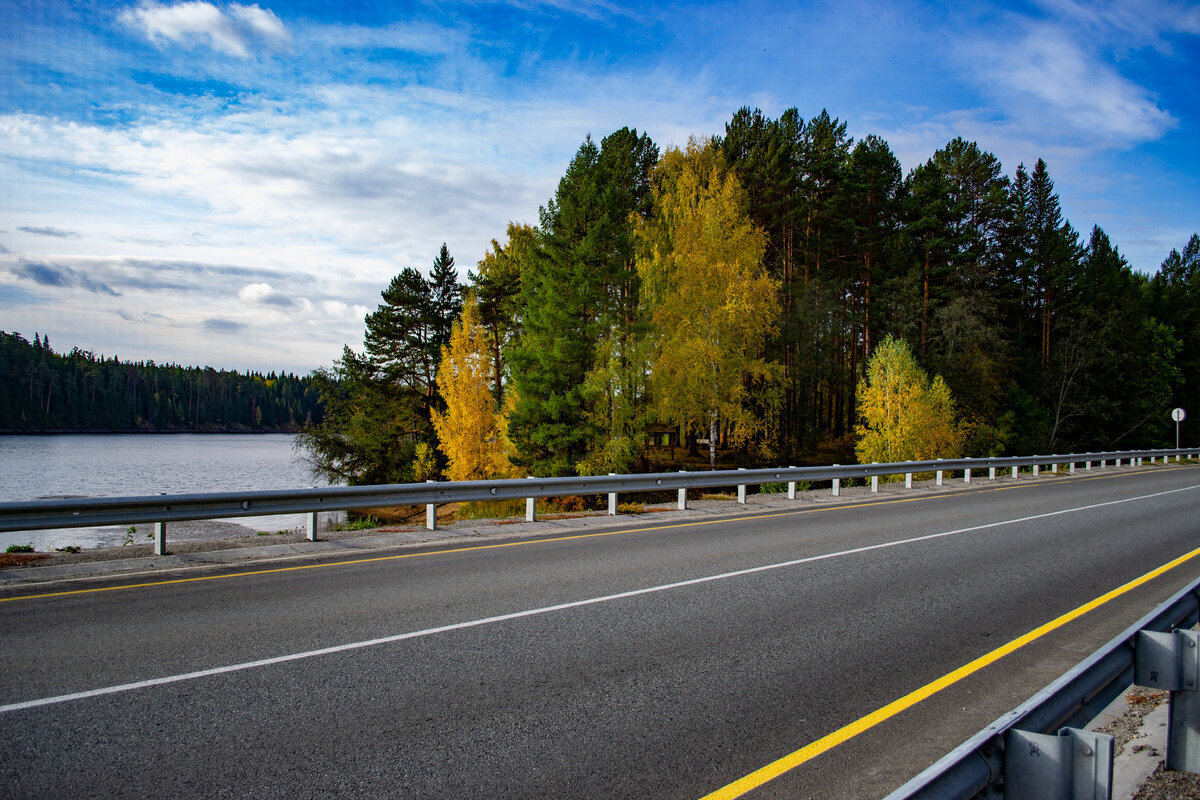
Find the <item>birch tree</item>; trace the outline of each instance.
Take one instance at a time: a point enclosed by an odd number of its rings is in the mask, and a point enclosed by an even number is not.
[[[712,141],[691,140],[686,150],[667,150],[655,170],[654,192],[656,215],[640,228],[641,252],[638,262],[644,308],[651,323],[650,390],[659,419],[682,425],[689,433],[708,433],[710,467],[715,468],[718,438],[723,423],[736,443],[746,442],[770,423],[747,408],[747,383],[771,383],[778,369],[762,357],[767,338],[779,319],[778,281],[767,275],[762,265],[767,236],[746,215],[744,190]]]

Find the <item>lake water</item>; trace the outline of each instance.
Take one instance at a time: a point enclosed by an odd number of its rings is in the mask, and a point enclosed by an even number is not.
[[[0,501],[22,501],[67,496],[123,496],[305,488],[325,484],[313,478],[310,468],[293,450],[294,436],[287,434],[67,434],[38,436],[0,436]],[[10,544],[33,544],[39,552],[67,545],[91,547],[120,545],[125,535],[124,527],[108,527],[51,531],[0,533],[0,551]],[[304,514],[261,518],[243,518],[230,521],[253,528],[275,530],[303,526]]]

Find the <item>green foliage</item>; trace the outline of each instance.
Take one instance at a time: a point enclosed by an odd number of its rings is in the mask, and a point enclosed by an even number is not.
[[[34,548],[32,544],[18,545],[13,544],[7,547],[5,553],[30,553],[35,552]]]
[[[306,454],[316,473],[333,483],[364,485],[408,482],[437,476],[438,468],[433,456],[431,415],[438,406],[435,377],[442,347],[447,344],[454,320],[461,309],[461,293],[451,259],[444,245],[427,280],[413,267],[402,270],[381,294],[383,301],[365,320],[364,353],[359,354],[347,346],[332,367],[315,371],[310,379],[317,389],[326,414],[320,422],[304,426],[297,439],[297,449]]]
[[[521,270],[521,335],[510,353],[511,376],[518,398],[509,419],[509,434],[516,447],[520,464],[538,475],[569,474],[591,452],[593,465],[621,458],[622,449],[611,450],[607,443],[615,437],[636,439],[639,402],[637,382],[641,366],[631,350],[635,335],[638,288],[634,262],[631,218],[645,213],[649,192],[648,174],[657,157],[657,149],[648,137],[624,128],[605,138],[599,148],[589,137],[577,152],[551,201],[541,211],[537,245],[528,252]]]
[[[322,412],[318,391],[308,379],[285,374],[240,373],[203,368],[125,362],[76,348],[64,355],[52,351],[47,337],[36,334],[32,343],[19,334],[0,331],[0,432],[55,431],[117,431],[210,430],[294,431],[304,424],[321,420]]]

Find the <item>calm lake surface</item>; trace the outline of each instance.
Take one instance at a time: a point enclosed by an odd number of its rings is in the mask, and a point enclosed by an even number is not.
[[[313,478],[310,468],[293,450],[294,437],[289,434],[69,434],[36,436],[0,436],[0,501],[22,501],[65,496],[123,496],[304,488],[324,484]],[[70,544],[86,547],[121,545],[125,529],[110,527],[36,532],[0,533],[0,545],[32,543],[40,551]],[[304,525],[303,514],[262,518],[244,518],[231,521],[253,528],[276,530]]]

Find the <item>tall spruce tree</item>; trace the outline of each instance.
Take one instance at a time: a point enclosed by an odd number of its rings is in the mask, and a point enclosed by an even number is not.
[[[636,282],[630,233],[630,215],[644,213],[648,189],[648,172],[658,154],[649,137],[624,129],[606,138],[600,148],[588,137],[574,157],[553,198],[540,212],[539,245],[532,254],[521,279],[522,332],[510,358],[517,399],[509,423],[511,436],[526,467],[541,475],[572,473],[580,460],[610,435],[604,424],[613,414],[596,414],[596,403],[605,401],[611,390],[608,381],[587,380],[598,365],[601,341],[606,342],[601,368],[608,370],[613,352],[622,366],[623,348],[635,321]]]

